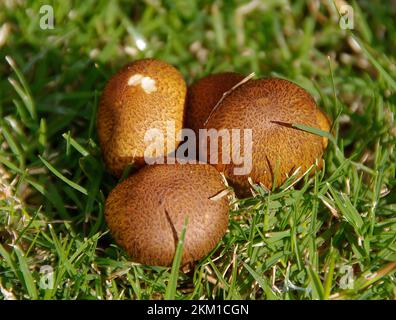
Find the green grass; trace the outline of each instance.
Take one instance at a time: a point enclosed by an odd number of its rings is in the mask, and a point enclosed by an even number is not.
[[[12,29],[0,52],[0,299],[160,299],[165,297],[181,299],[396,299],[396,158],[395,154],[396,58],[396,9],[380,0],[354,1],[355,30],[340,30],[337,12],[330,1],[323,0],[319,9],[305,1],[263,1],[243,16],[245,1],[133,1],[88,1],[31,1],[6,1],[0,3],[0,28],[6,24]],[[255,186],[253,197],[233,201],[230,213],[229,230],[217,247],[188,273],[177,272],[177,259],[173,268],[143,266],[129,261],[125,253],[115,245],[105,224],[103,212],[105,197],[118,182],[105,171],[97,142],[95,119],[98,98],[109,76],[126,62],[145,57],[157,57],[177,66],[189,83],[211,72],[235,71],[247,74],[255,72],[257,77],[276,76],[289,79],[306,88],[334,121],[324,169],[295,183],[291,180],[271,191]],[[39,25],[41,4],[54,5],[55,30],[40,30]],[[42,266],[53,267],[54,288],[40,286]],[[146,45],[143,51],[136,47],[142,40]],[[313,129],[294,124],[297,128],[309,131]]]

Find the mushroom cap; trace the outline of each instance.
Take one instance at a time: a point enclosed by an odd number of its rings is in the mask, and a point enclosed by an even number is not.
[[[268,188],[272,188],[275,172],[277,172],[277,185],[281,184],[300,167],[297,177],[301,175],[318,160],[320,165],[322,155],[327,145],[327,139],[311,133],[291,127],[291,124],[301,124],[327,131],[331,128],[328,118],[317,106],[311,95],[298,85],[286,80],[274,78],[249,81],[232,91],[220,104],[209,120],[206,126],[207,129],[213,128],[218,130],[235,128],[242,129],[252,129],[253,140],[252,149],[252,171],[246,175],[234,175],[234,168],[242,166],[233,163],[227,164],[221,162],[222,156],[222,142],[219,142],[218,153],[219,163],[215,166],[220,171],[231,181],[238,195],[246,195],[249,190],[248,175],[256,183],[260,182]],[[243,158],[244,145],[242,141],[240,149]],[[231,150],[236,150],[234,145],[236,141],[232,141]]]
[[[186,126],[192,129],[198,135],[198,130],[204,128],[204,124],[211,112],[223,95],[226,92],[245,78],[241,74],[230,72],[214,74],[202,78],[189,87],[187,95],[186,122]]]
[[[228,201],[226,197],[210,199],[226,188],[218,171],[212,166],[205,164],[160,164],[146,166],[116,186],[108,196],[105,207],[105,217],[109,228],[117,243],[126,250],[133,261],[149,265],[168,266],[172,264],[178,240],[186,217],[188,217],[188,221],[183,248],[182,261],[182,266],[200,259],[212,250],[225,233],[228,225]]]
[[[162,61],[153,59],[143,59],[131,63],[125,66],[113,76],[109,80],[102,93],[97,119],[98,136],[105,162],[110,172],[119,177],[128,164],[133,164],[139,167],[144,164],[144,152],[146,147],[144,136],[148,129],[156,128],[163,132],[165,141],[163,154],[167,154],[175,150],[179,142],[176,136],[172,135],[168,137],[166,129],[169,121],[174,121],[176,133],[182,128],[186,91],[186,84],[180,72],[170,65]],[[168,150],[168,139],[174,144],[173,150]]]

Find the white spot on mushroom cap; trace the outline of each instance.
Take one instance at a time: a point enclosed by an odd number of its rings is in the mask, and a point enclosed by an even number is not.
[[[128,80],[128,85],[131,86],[136,86],[140,85],[143,90],[147,93],[149,94],[156,91],[157,89],[156,85],[156,81],[153,78],[139,74],[133,74]]]
[[[141,80],[141,85],[143,89],[147,93],[151,93],[157,91],[156,84],[155,80],[149,77],[143,77]]]
[[[136,75],[132,75],[128,80],[128,85],[131,86],[136,86],[140,84],[141,80],[144,77],[140,74],[134,74]]]

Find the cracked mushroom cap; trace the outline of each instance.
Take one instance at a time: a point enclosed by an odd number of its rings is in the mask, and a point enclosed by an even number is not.
[[[212,250],[225,234],[228,224],[228,201],[226,196],[221,196],[226,188],[220,175],[214,167],[206,164],[166,164],[164,165],[148,165],[116,186],[111,192],[106,200],[105,211],[106,222],[116,242],[125,249],[133,261],[149,265],[168,266],[172,264],[178,240],[186,217],[188,217],[188,221],[183,248],[182,261],[182,266],[202,258]]]
[[[206,76],[197,81],[188,89],[186,113],[186,126],[192,129],[197,134],[199,129],[204,128],[204,124],[212,110],[222,97],[224,93],[228,91],[244,79],[244,76],[240,74],[231,72],[221,73]]]
[[[213,113],[206,126],[207,129],[213,128],[218,130],[226,128],[252,129],[252,169],[250,173],[243,175],[236,175],[234,169],[242,166],[232,162],[228,164],[221,162],[222,156],[222,142],[219,143],[218,152],[219,163],[215,167],[220,171],[230,180],[238,195],[247,195],[250,187],[247,179],[249,175],[255,183],[261,183],[271,190],[276,173],[277,186],[281,184],[299,168],[297,176],[301,175],[318,161],[321,167],[321,159],[328,142],[326,138],[291,127],[291,124],[301,124],[327,131],[330,131],[330,123],[327,117],[317,106],[311,95],[298,85],[286,80],[274,78],[266,79],[252,80],[238,87],[228,95],[219,105]],[[243,158],[245,145],[241,142],[241,153]],[[231,145],[231,150],[237,150],[233,145],[235,141]]]
[[[136,61],[125,66],[110,79],[105,87],[101,97],[97,118],[97,127],[99,140],[105,162],[110,172],[119,177],[127,165],[132,164],[138,167],[144,164],[144,153],[146,146],[144,139],[147,130],[155,128],[163,132],[165,141],[163,154],[167,154],[175,150],[178,144],[176,136],[167,137],[167,129],[169,120],[175,123],[175,132],[179,132],[183,125],[183,118],[186,93],[186,84],[179,71],[172,66],[162,61],[153,59],[145,59]],[[169,151],[168,146],[175,146]],[[172,143],[168,144],[169,139]]]

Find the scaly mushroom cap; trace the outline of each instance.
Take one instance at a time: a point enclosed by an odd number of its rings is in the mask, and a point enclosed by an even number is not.
[[[198,135],[198,130],[204,128],[204,124],[212,110],[225,93],[245,78],[243,75],[236,73],[229,72],[227,73],[222,73],[210,75],[202,78],[192,85],[188,90],[187,98],[186,121],[186,126],[194,131]]]
[[[298,176],[302,174],[318,160],[320,165],[322,155],[327,145],[327,139],[298,129],[292,128],[290,124],[301,124],[327,131],[330,129],[330,123],[326,116],[316,105],[315,101],[304,89],[289,81],[275,78],[248,81],[231,92],[219,105],[208,121],[206,128],[223,129],[252,129],[253,140],[252,151],[252,171],[246,175],[234,175],[234,167],[242,167],[233,163],[227,164],[221,162],[222,156],[222,143],[219,142],[218,154],[219,162],[215,167],[220,171],[231,181],[239,195],[246,195],[249,189],[248,176],[256,183],[260,182],[268,188],[272,188],[275,173],[277,172],[277,186],[282,183],[300,167]],[[241,153],[243,158],[244,143],[241,143]],[[231,143],[231,155],[236,148]],[[233,144],[238,142],[233,140]]]
[[[186,217],[188,217],[188,221],[183,248],[182,265],[201,259],[212,250],[225,233],[228,225],[228,202],[227,197],[219,197],[219,193],[225,189],[221,176],[214,167],[206,164],[170,164],[166,165],[148,165],[116,186],[108,196],[105,207],[105,217],[111,232],[117,243],[124,248],[133,260],[140,263],[149,265],[170,266],[173,260],[178,240]]]
[[[172,66],[164,62],[153,59],[142,59],[125,66],[108,81],[101,97],[97,118],[97,125],[99,140],[107,167],[115,176],[120,176],[127,165],[132,164],[140,166],[144,163],[144,152],[146,145],[144,137],[148,129],[156,128],[163,132],[165,141],[163,155],[175,150],[178,144],[176,136],[167,137],[166,130],[169,121],[174,121],[176,133],[182,128],[184,108],[186,95],[186,84],[180,73]],[[173,149],[168,151],[168,139],[175,145]]]

